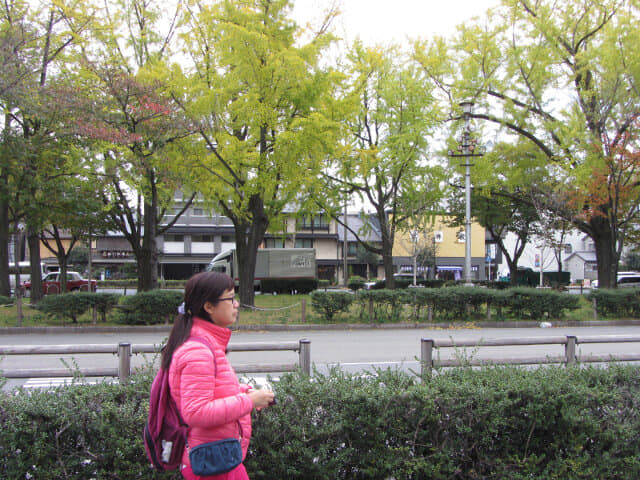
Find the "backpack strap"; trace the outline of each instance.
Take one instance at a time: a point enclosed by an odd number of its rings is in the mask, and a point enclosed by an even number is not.
[[[208,342],[205,338],[198,336],[189,336],[185,342],[191,340],[196,341],[203,344],[209,348],[213,356],[215,377],[216,376],[217,378],[217,363],[214,348],[209,341]]]
[[[209,341],[202,337],[198,336],[189,336],[185,342],[192,340],[201,343],[209,348],[212,354],[214,363],[214,376],[217,377],[217,363],[214,348]],[[180,422],[188,428],[190,427],[183,421],[179,411],[176,405],[176,411],[178,415]],[[187,439],[187,434],[185,431],[185,448],[189,451],[189,447]]]

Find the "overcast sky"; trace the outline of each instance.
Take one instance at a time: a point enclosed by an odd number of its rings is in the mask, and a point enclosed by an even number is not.
[[[448,37],[455,32],[455,26],[477,16],[482,16],[486,9],[500,4],[500,0],[359,0],[341,0],[341,14],[335,23],[336,33],[350,43],[359,36],[365,44],[386,44],[392,42],[402,43],[409,37],[431,38],[436,35]],[[295,0],[294,15],[300,25],[318,17],[318,12],[330,5],[333,0]]]

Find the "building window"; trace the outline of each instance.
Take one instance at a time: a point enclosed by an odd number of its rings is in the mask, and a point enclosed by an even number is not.
[[[435,231],[434,234],[433,241],[436,243],[442,243],[443,241],[443,232],[441,231]]]
[[[213,240],[212,236],[208,235],[192,235],[192,242],[199,243],[211,243],[214,241]]]
[[[265,249],[266,248],[284,248],[284,239],[278,238],[268,238],[264,240]]]
[[[166,235],[164,238],[166,243],[167,242],[176,242],[183,243],[184,241],[184,235],[178,235],[172,234],[174,235]]]
[[[295,248],[313,248],[313,239],[303,239],[297,238],[295,242]]]
[[[357,242],[348,242],[348,248],[347,255],[350,256],[356,256],[357,252],[357,248],[358,244]]]
[[[328,229],[329,227],[328,219],[327,219],[322,215],[317,215],[312,217],[302,217],[298,222],[298,229]]]
[[[193,208],[192,211],[192,216],[205,216],[205,212],[204,209],[200,208]]]
[[[465,238],[466,236],[464,231],[459,231],[457,234],[457,242],[460,243],[465,243]]]
[[[171,208],[166,208],[164,215],[166,217],[174,217],[180,213],[181,209],[180,207],[169,207]]]
[[[571,254],[572,252],[572,245],[567,243],[568,244],[564,244],[564,253],[567,254]]]

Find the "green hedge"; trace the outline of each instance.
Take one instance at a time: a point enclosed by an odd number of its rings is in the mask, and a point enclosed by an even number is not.
[[[508,290],[508,307],[514,315],[519,315],[525,318],[537,319],[545,317],[552,318],[561,318],[565,310],[570,310],[578,308],[579,298],[577,295],[572,295],[552,290],[542,290],[531,288],[522,287]]]
[[[502,318],[502,310],[517,318],[541,319],[546,318],[560,319],[569,311],[579,308],[581,297],[551,290],[541,290],[525,287],[502,290],[474,287],[449,287],[445,288],[414,288],[386,290],[363,290],[356,292],[355,302],[361,307],[359,314],[361,318],[368,318],[374,322],[391,322],[411,319],[415,321],[426,320],[429,307],[433,318],[441,320],[466,320],[472,315],[477,315],[489,309],[498,313],[498,317]],[[410,313],[402,310],[406,305],[413,309]]]
[[[364,288],[365,284],[368,281],[364,278],[359,276],[352,276],[351,278],[350,276],[347,285],[348,288],[354,291],[356,291]]]
[[[78,317],[86,312],[91,308],[95,306],[103,321],[106,321],[106,313],[112,309],[118,302],[120,296],[116,294],[104,293],[79,292],[56,295],[45,295],[36,306],[37,309],[46,315],[55,318],[65,318],[70,319],[73,323],[77,323]]]
[[[334,319],[335,315],[339,313],[344,313],[348,311],[354,299],[354,295],[346,292],[326,292],[316,291],[311,293],[311,303],[314,310],[322,315],[325,321],[330,322]]]
[[[146,292],[140,292],[135,295],[123,297],[115,316],[114,322],[130,325],[148,325],[168,323],[177,315],[177,308],[183,301],[184,295],[181,290],[153,290]]]
[[[592,301],[595,300],[596,304],[596,311],[599,316],[611,316],[636,318],[640,317],[640,289],[633,289],[623,288],[621,289],[596,289],[587,294],[587,298]]]
[[[532,370],[509,367],[442,370],[424,384],[415,377],[389,370],[350,375],[337,370],[326,376],[315,374],[311,380],[299,374],[285,374],[274,384],[279,404],[253,414],[253,436],[246,464],[251,480],[270,479],[470,479],[640,479],[640,419],[638,401],[640,397],[640,368],[614,365],[608,368],[576,368],[546,367]],[[142,429],[146,418],[151,375],[142,372],[123,385],[78,386],[0,394],[0,470],[6,479],[179,479],[178,473],[156,474],[149,469],[142,443]]]

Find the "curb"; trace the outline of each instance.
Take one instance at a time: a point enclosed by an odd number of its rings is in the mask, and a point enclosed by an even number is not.
[[[231,330],[239,332],[249,332],[272,331],[276,332],[297,331],[332,331],[365,330],[423,329],[504,328],[532,328],[541,327],[541,321],[514,321],[512,322],[458,322],[436,323],[402,323],[380,324],[307,324],[243,325],[234,326]],[[49,334],[56,334],[65,333],[72,334],[95,333],[164,333],[168,335],[171,329],[171,325],[156,325],[154,326],[124,326],[120,327],[106,326],[60,326],[38,327],[0,327],[0,335]],[[561,321],[552,323],[552,327],[590,327],[613,326],[640,326],[640,319],[636,320],[588,321],[581,322],[573,321]]]

